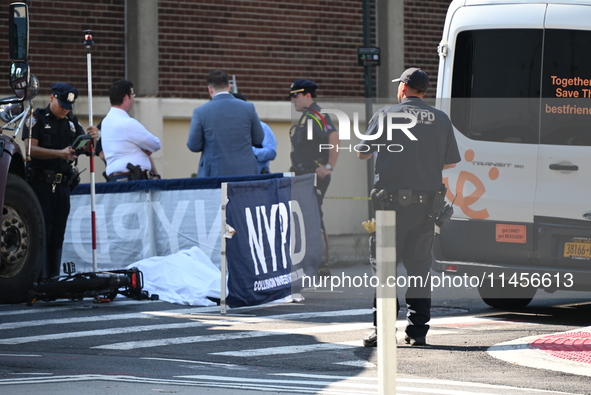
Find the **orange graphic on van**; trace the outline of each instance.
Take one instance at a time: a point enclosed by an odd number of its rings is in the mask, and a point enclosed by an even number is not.
[[[466,216],[473,219],[485,219],[489,217],[489,213],[487,209],[475,210],[471,208],[483,195],[487,191],[484,183],[473,173],[466,171],[460,171],[457,178],[455,189],[455,193],[451,190],[448,177],[444,177],[443,181],[446,185],[448,189],[446,196],[449,201],[455,201],[453,205],[459,207]],[[495,181],[499,176],[499,169],[493,166],[488,173],[489,179]],[[464,153],[464,160],[471,163],[474,159],[475,155],[473,150],[469,149]],[[474,189],[470,194],[465,196],[464,192],[471,183]]]

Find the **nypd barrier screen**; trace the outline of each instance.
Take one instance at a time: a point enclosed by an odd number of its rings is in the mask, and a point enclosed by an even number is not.
[[[301,288],[301,280],[304,275],[310,276],[315,274],[322,257],[322,242],[320,232],[320,219],[313,174],[291,178],[282,178],[264,181],[229,183],[227,187],[226,223],[225,235],[229,293],[226,302],[230,307],[257,305],[288,296]]]
[[[232,192],[234,185],[244,185],[246,189],[232,196],[230,207],[243,215],[230,214],[236,226],[235,238],[228,240],[227,260],[228,270],[234,278],[254,274],[260,277],[244,283],[254,293],[254,282],[266,291],[248,296],[234,284],[229,285],[229,306],[262,303],[285,296],[283,287],[270,287],[274,281],[286,281],[287,277],[281,278],[274,268],[282,269],[282,274],[291,273],[292,264],[295,270],[289,282],[300,277],[302,273],[311,274],[318,265],[321,253],[318,206],[310,203],[316,201],[313,177],[287,177],[282,184],[283,173],[259,176],[200,179],[152,180],[116,183],[97,183],[95,205],[97,236],[97,266],[99,271],[122,269],[136,262],[153,257],[167,257],[182,251],[198,247],[216,266],[220,266],[222,227],[221,204],[221,185],[226,182]],[[92,232],[89,184],[81,184],[72,194],[70,214],[66,231],[62,261],[74,261],[78,272],[92,271]],[[295,226],[285,226],[285,218],[295,221]],[[244,248],[243,237],[248,248],[235,253],[234,248]],[[268,241],[276,238],[271,246]],[[259,194],[258,187],[265,191]],[[248,211],[252,215],[246,220]],[[268,200],[273,197],[278,201]]]

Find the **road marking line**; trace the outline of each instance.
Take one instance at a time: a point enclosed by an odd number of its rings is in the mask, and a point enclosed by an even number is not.
[[[335,362],[332,364],[340,365],[356,367],[365,368],[374,368],[378,367],[374,364],[370,362],[363,360],[351,360],[353,361],[341,362]]]
[[[324,350],[335,350],[361,347],[361,341],[348,341],[350,342],[328,343],[319,343],[303,345],[284,346],[264,348],[253,349],[236,351],[232,351],[209,353],[211,355],[242,357],[251,357],[271,355],[280,355],[301,353]]]
[[[23,321],[0,324],[0,330],[17,329],[25,327],[28,328],[35,326],[62,325],[67,325],[76,323],[93,322],[98,320],[103,321],[109,321],[133,319],[143,319],[148,318],[158,312],[146,311],[146,312],[122,314],[112,314],[99,316],[95,315],[91,315],[87,317],[80,317],[65,319],[56,319],[34,320]],[[189,314],[197,312],[202,312],[206,309],[210,310],[213,308],[190,308],[188,309],[179,309],[174,311],[178,314]]]
[[[442,385],[448,385],[452,386],[476,388],[489,389],[505,389],[510,390],[514,393],[525,391],[553,394],[565,394],[574,395],[571,393],[561,392],[529,388],[506,386],[507,385],[499,385],[480,383],[456,381],[441,379],[427,379],[407,377],[397,377],[397,382],[401,382],[413,384],[424,384],[441,386]]]
[[[149,357],[141,357],[138,359],[149,360],[161,361],[168,362],[174,362],[194,364],[197,364],[211,366],[232,367],[231,368],[235,367],[240,366],[235,364],[217,363],[201,361],[190,360],[176,359],[167,358]]]
[[[297,378],[292,380],[253,378],[220,376],[204,375],[190,375],[174,376],[179,378],[234,383],[257,383],[263,386],[284,385],[292,385],[321,386],[326,387],[320,391],[329,390],[340,390],[342,394],[348,388],[357,388],[366,389],[375,395],[379,384],[376,377],[357,377],[303,374],[284,374],[278,373],[271,376],[283,376]],[[512,393],[531,392],[550,394],[566,394],[568,393],[543,390],[496,385],[445,380],[405,378],[397,377],[397,383],[416,384],[427,384],[432,387],[413,387],[402,385],[397,385],[397,393],[401,394],[400,390],[410,393],[425,393],[445,395],[495,395],[500,392],[475,392],[476,389],[485,391],[496,390],[508,390]],[[440,386],[461,387],[466,389],[445,389]],[[355,393],[359,393],[357,389]]]
[[[348,394],[355,395],[374,395],[375,391],[368,392],[356,390],[351,391],[341,388],[337,390],[333,390],[329,388],[319,389],[315,387],[289,386],[273,384],[247,383],[222,381],[218,382],[207,380],[198,381],[188,380],[157,379],[147,377],[125,376],[89,375],[81,375],[79,376],[61,376],[43,377],[27,379],[0,379],[0,385],[29,384],[55,383],[68,382],[93,381],[121,382],[160,385],[171,385],[193,387],[203,387],[244,390],[270,391],[278,393],[319,394],[344,395]]]
[[[273,335],[276,333],[265,331],[255,331],[251,332],[243,332],[227,333],[212,335],[202,335],[178,338],[171,338],[152,340],[147,340],[116,343],[92,347],[92,349],[101,349],[126,350],[164,346],[195,343],[237,339],[246,338],[253,338]]]
[[[224,340],[231,340],[243,338],[253,338],[267,336],[301,334],[312,334],[338,332],[356,330],[367,327],[366,323],[356,323],[352,324],[341,324],[331,325],[329,324],[321,326],[297,328],[290,328],[261,331],[242,331],[209,335],[200,335],[185,337],[170,338],[151,340],[138,341],[115,343],[92,347],[96,349],[106,349],[125,350],[154,347],[171,345],[186,344]],[[362,346],[360,340],[358,345]]]
[[[300,373],[270,373],[269,376],[282,376],[291,377],[312,378],[317,379],[340,380],[344,380],[351,379],[365,381],[370,381],[377,382],[378,378],[371,376],[372,377],[364,376],[352,376],[354,377],[349,376],[327,375],[310,374]]]
[[[219,307],[202,307],[172,310],[168,311],[147,311],[138,313],[118,314],[114,314],[99,316],[94,315],[86,317],[80,317],[65,319],[57,319],[35,320],[23,321],[0,324],[0,330],[18,329],[25,327],[56,325],[65,325],[77,323],[92,322],[97,320],[108,321],[134,319],[144,319],[152,316],[156,316],[176,318],[187,318],[196,319],[195,315],[219,310]],[[260,317],[232,317],[220,315],[219,317],[228,320],[232,319],[239,320],[246,323],[251,322],[255,323],[276,320],[297,320],[311,318],[326,317],[349,316],[362,315],[371,313],[371,309],[358,309],[356,310],[345,310],[309,313],[300,313],[284,314]],[[207,317],[207,319],[211,319],[215,317]]]
[[[2,311],[4,310],[0,305],[0,315],[4,316],[46,313],[55,312],[77,310],[90,310],[97,305],[88,300],[85,302],[68,302],[67,306],[63,304],[55,307],[46,307],[49,305],[35,305],[16,310]],[[121,299],[111,303],[118,305],[130,305],[145,304],[146,302],[142,301]],[[165,303],[162,301],[150,301],[150,304],[159,303]]]
[[[303,380],[292,380],[270,379],[256,378],[234,377],[221,376],[201,375],[185,375],[181,376],[174,376],[179,378],[203,380],[213,380],[225,382],[257,383],[274,384],[288,384],[292,385],[296,384],[300,385],[333,386],[343,386],[351,388],[359,388],[368,389],[368,387],[377,389],[377,383],[375,384],[365,382],[363,383],[356,383],[348,381],[346,382],[321,381]]]
[[[138,383],[158,385],[172,385],[198,387],[210,387],[231,389],[268,391],[298,393],[345,395],[343,394],[375,394],[378,383],[376,378],[299,374],[289,374],[274,374],[279,376],[298,377],[318,380],[286,380],[217,376],[204,375],[180,376],[175,377],[190,379],[187,380],[161,379],[146,377],[115,375],[71,375],[43,377],[0,379],[0,385],[12,385],[94,381]],[[573,394],[561,392],[476,383],[459,382],[447,380],[406,378],[398,377],[396,381],[413,384],[426,384],[436,386],[432,388],[420,387],[397,386],[397,393],[402,395],[401,390],[411,393],[423,393],[453,395],[495,395],[490,393],[474,392],[474,390],[462,391],[441,389],[441,385],[495,390],[496,389],[509,390],[513,393],[528,391],[544,394]],[[369,391],[361,391],[353,388],[363,388]],[[340,380],[338,381],[325,381],[327,380]],[[377,382],[374,384],[366,381]],[[316,388],[322,386],[326,388]],[[351,388],[350,392],[347,388]]]
[[[198,322],[194,322],[171,324],[160,324],[139,326],[112,328],[107,329],[59,333],[25,337],[20,337],[0,339],[0,344],[9,345],[21,344],[35,342],[53,340],[68,339],[86,337],[105,336],[119,334],[126,334],[149,331],[176,329],[180,329],[210,325],[219,325],[220,321],[212,322],[196,321]]]

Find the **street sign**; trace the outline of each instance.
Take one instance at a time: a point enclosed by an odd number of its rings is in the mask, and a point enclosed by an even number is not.
[[[380,48],[358,48],[358,66],[380,66]]]

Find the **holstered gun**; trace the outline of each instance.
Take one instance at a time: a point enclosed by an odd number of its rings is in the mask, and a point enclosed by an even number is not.
[[[141,180],[142,178],[142,170],[140,166],[138,165],[133,165],[130,163],[127,164],[127,169],[129,169],[131,174],[129,175],[129,179],[132,180]]]
[[[383,189],[379,190],[375,188],[370,192],[370,197],[374,210],[383,210],[388,208],[389,198],[389,194],[387,190]]]

